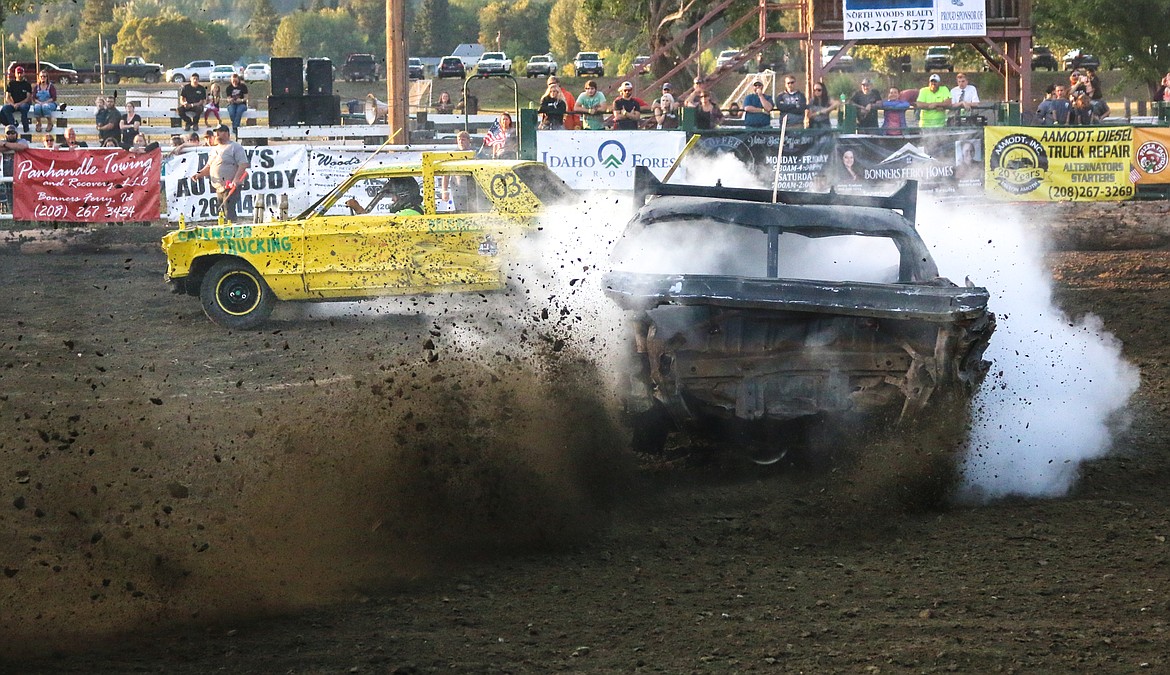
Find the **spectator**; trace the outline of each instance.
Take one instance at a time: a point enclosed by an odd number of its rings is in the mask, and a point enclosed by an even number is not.
[[[1095,69],[1094,68],[1086,67],[1085,75],[1091,88],[1090,92],[1090,97],[1092,101],[1104,100],[1104,94],[1102,85]]]
[[[155,142],[149,142],[145,135],[140,133],[135,136],[127,150],[133,154],[145,154],[153,151],[159,148],[159,143]]]
[[[1089,95],[1084,91],[1079,91],[1072,95],[1071,107],[1069,113],[1069,125],[1088,125],[1093,123],[1092,105]]]
[[[538,111],[541,117],[540,129],[549,130],[562,130],[564,126],[564,117],[568,110],[568,105],[559,85],[555,82],[548,84],[545,92],[540,102]]]
[[[64,144],[58,147],[58,149],[67,150],[74,150],[87,147],[87,143],[78,141],[76,134],[76,130],[72,127],[67,127],[64,134]]]
[[[952,108],[958,109],[957,120],[965,117],[976,105],[980,103],[980,99],[976,87],[970,84],[965,73],[960,72],[955,75],[956,81],[956,85],[950,92]]]
[[[675,129],[679,127],[678,116],[678,105],[672,94],[672,86],[670,82],[667,82],[662,85],[662,92],[660,98],[653,104],[660,109],[661,119],[657,119],[657,129]]]
[[[33,97],[32,114],[35,120],[37,133],[42,131],[42,120],[46,121],[44,131],[49,131],[53,129],[58,106],[57,101],[57,92],[54,85],[49,81],[47,72],[41,72],[38,77],[38,81],[33,90]]]
[[[56,139],[55,135],[51,133],[46,133],[43,138],[43,149],[53,150],[57,148]]]
[[[883,117],[882,126],[887,135],[901,135],[906,126],[906,112],[910,107],[910,103],[902,97],[901,91],[896,87],[890,87],[887,94],[887,98],[882,102]]]
[[[5,136],[3,141],[0,141],[0,153],[8,155],[29,149],[30,145],[27,140],[23,139],[19,134],[17,127],[13,124],[8,124],[5,128]]]
[[[729,105],[726,116],[726,119],[741,119],[743,116],[743,112],[738,102],[733,101]]]
[[[1160,88],[1158,93],[1154,99],[1155,101],[1170,102],[1170,71],[1162,79]]]
[[[572,93],[559,85],[559,79],[554,75],[549,75],[546,81],[546,86],[556,84],[559,88],[566,101],[567,113],[564,119],[564,128],[568,130],[575,130],[581,128],[581,123],[580,116],[573,113],[576,109],[576,99]]]
[[[607,102],[604,94],[598,90],[596,81],[588,80],[581,95],[577,97],[574,110],[583,115],[583,125],[585,130],[599,130],[604,129],[604,112]]]
[[[641,117],[641,104],[632,97],[633,87],[629,81],[624,81],[619,88],[619,96],[613,103],[614,129],[619,130],[634,130],[638,128]]]
[[[827,89],[823,82],[813,84],[812,95],[808,102],[808,129],[830,129],[832,126],[830,114],[838,108],[838,103],[829,96]]]
[[[105,147],[105,140],[112,140],[117,146],[121,138],[120,124],[121,120],[121,114],[115,106],[115,99],[111,97],[99,97],[95,98],[95,123],[99,137],[99,145]]]
[[[468,209],[468,200],[474,198],[474,190],[471,190],[472,178],[466,174],[456,175],[446,174],[442,176],[440,196],[442,203],[442,211],[462,211]],[[458,151],[471,151],[471,135],[465,130],[461,130],[456,135],[456,143]]]
[[[132,103],[126,103],[126,111],[120,118],[119,125],[122,147],[129,148],[133,143],[135,137],[139,135],[142,120],[141,116],[136,113],[136,106]]]
[[[762,81],[757,80],[752,83],[752,91],[745,96],[743,107],[744,113],[744,127],[754,129],[771,127],[771,113],[774,107],[772,98],[764,92],[764,86]]]
[[[172,136],[172,142],[173,146],[170,155],[174,156],[193,149],[203,147],[198,132],[189,132],[185,138],[178,135]]]
[[[213,82],[210,87],[205,103],[204,110],[202,117],[205,126],[210,126],[209,121],[211,116],[215,116],[217,126],[222,125],[222,121],[220,114],[221,91],[219,82]]]
[[[233,73],[225,92],[228,103],[227,109],[232,128],[233,134],[238,138],[239,129],[242,124],[243,117],[248,108],[248,100],[249,90],[238,73]]]
[[[684,107],[696,107],[700,106],[702,94],[709,93],[705,85],[704,80],[700,77],[693,78],[693,87],[689,95],[683,102]]]
[[[1098,123],[1109,114],[1110,108],[1097,91],[1093,83],[1093,79],[1089,78],[1085,88],[1085,93],[1089,96],[1090,109],[1094,124]]]
[[[184,131],[197,131],[200,118],[203,113],[204,105],[207,95],[206,88],[202,85],[198,74],[193,73],[190,77],[190,81],[182,87],[179,93],[179,104],[177,108],[178,115],[184,124]]]
[[[107,137],[101,140],[100,147],[105,148],[118,148],[120,147],[117,140],[112,137]]]
[[[784,79],[784,90],[777,97],[775,107],[786,119],[788,128],[799,128],[803,126],[808,109],[807,99],[803,93],[796,88],[796,78],[791,75],[786,75]]]
[[[516,131],[512,117],[509,113],[505,112],[500,114],[494,129],[485,138],[485,143],[491,150],[492,159],[516,159],[518,155],[518,141],[516,135]]]
[[[695,124],[697,129],[713,129],[718,127],[723,121],[723,113],[716,103],[711,98],[711,94],[705,91],[700,94],[699,100],[699,104],[695,109]]]
[[[467,115],[474,115],[478,114],[478,99],[474,94],[467,92],[464,97],[456,106],[456,111],[463,112]]]
[[[438,100],[434,106],[436,114],[452,114],[454,111],[455,105],[447,91],[442,91],[439,96]]]
[[[1038,124],[1043,125],[1068,125],[1071,106],[1065,86],[1061,84],[1053,87],[1051,92],[1039,106],[1037,110]]]
[[[882,100],[880,94],[872,89],[871,82],[868,78],[863,78],[860,83],[860,90],[854,93],[849,102],[857,109],[857,128],[876,129],[878,125],[878,111],[881,107]]]
[[[29,114],[34,100],[32,84],[25,79],[26,72],[23,67],[17,66],[14,71],[15,79],[8,82],[6,89],[6,104],[0,108],[0,124],[9,125],[16,125],[15,113],[20,111],[22,126],[25,133],[29,132],[30,126]]]
[[[231,139],[231,128],[221,124],[214,131],[218,140],[208,163],[194,175],[192,179],[199,179],[205,176],[209,177],[220,204],[220,211],[228,221],[234,222],[239,219],[240,186],[250,166],[247,158],[247,154],[243,147]]]
[[[951,99],[949,90],[941,84],[941,77],[936,73],[930,75],[927,86],[919,90],[915,105],[919,112],[919,126],[925,129],[941,128],[946,126],[947,111],[951,106]]]

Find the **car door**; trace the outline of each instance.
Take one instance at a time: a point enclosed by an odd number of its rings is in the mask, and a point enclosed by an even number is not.
[[[368,215],[328,215],[311,217],[304,225],[304,271],[307,291],[322,297],[355,297],[385,293],[410,292],[410,239],[401,221],[413,216]]]

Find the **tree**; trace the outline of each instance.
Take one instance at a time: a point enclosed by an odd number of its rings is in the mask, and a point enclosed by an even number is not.
[[[386,21],[386,0],[344,0],[340,6],[350,12],[354,17],[361,31],[371,42],[382,41],[375,39],[385,35]]]
[[[273,42],[272,56],[328,57],[335,62],[343,62],[347,54],[367,51],[366,42],[360,34],[354,17],[343,9],[314,12],[299,11],[282,19]]]
[[[1108,0],[1046,0],[1034,4],[1036,23],[1041,34],[1053,37],[1052,43],[1064,42],[1097,55],[1104,62],[1119,67],[1126,79],[1147,83],[1152,97],[1163,75],[1170,70],[1170,0],[1130,0],[1121,7],[1118,3]]]
[[[279,22],[279,18],[274,9],[271,0],[255,0],[250,21],[247,28],[253,42],[257,48],[265,52],[270,52]]]
[[[91,41],[99,35],[112,35],[117,31],[114,22],[114,12],[115,0],[85,0],[82,7],[80,24],[78,28],[78,39],[82,41]]]
[[[552,4],[546,0],[494,0],[480,10],[479,17],[480,28],[479,41],[489,49],[496,49],[496,35],[501,36],[502,40],[500,47],[514,55],[541,54],[549,52],[548,31],[532,30],[533,26],[548,26]]]
[[[449,5],[447,0],[423,0],[414,19],[414,29],[412,35],[412,47],[414,52],[419,55],[432,56],[440,56],[450,53],[453,45],[448,44],[449,26],[450,22],[448,10]]]
[[[579,4],[579,0],[557,0],[550,11],[548,37],[551,51],[566,60],[572,58],[580,50],[580,43],[573,27]]]

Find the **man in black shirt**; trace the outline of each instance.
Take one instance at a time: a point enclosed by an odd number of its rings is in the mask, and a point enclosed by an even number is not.
[[[613,109],[615,123],[614,128],[620,130],[638,130],[641,113],[639,104],[632,96],[633,88],[631,82],[625,81],[619,88],[619,97],[614,100]]]
[[[7,83],[5,104],[0,110],[0,124],[9,125],[16,125],[15,114],[18,110],[21,115],[21,119],[24,132],[28,134],[30,127],[30,119],[29,115],[33,100],[33,88],[31,83],[25,79],[25,68],[18,66],[15,70],[15,79]]]
[[[204,109],[204,104],[207,96],[206,89],[200,82],[199,75],[194,73],[190,77],[190,81],[181,88],[179,96],[180,100],[177,109],[178,115],[183,121],[185,131],[198,131],[198,123]]]
[[[860,83],[861,90],[854,93],[850,101],[852,105],[856,107],[856,125],[858,129],[878,129],[878,111],[881,106],[882,96],[871,88],[871,81],[867,78],[863,78]]]

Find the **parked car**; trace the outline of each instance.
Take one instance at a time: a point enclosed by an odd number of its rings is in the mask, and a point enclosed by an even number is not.
[[[604,77],[605,72],[604,63],[598,52],[578,52],[574,61],[574,70],[577,77],[588,75],[592,75],[600,77]]]
[[[270,65],[262,63],[253,63],[246,66],[243,73],[243,79],[247,82],[269,81],[271,77]]]
[[[927,73],[931,72],[935,70],[944,70],[953,72],[954,68],[951,47],[947,46],[932,46],[927,48],[924,63],[924,68]]]
[[[544,205],[570,198],[572,191],[543,163],[518,160],[436,159],[426,152],[416,163],[358,169],[305,211],[288,220],[223,227],[215,224],[173,231],[161,239],[167,262],[166,280],[174,292],[198,297],[210,321],[235,331],[257,327],[267,319],[277,301],[341,301],[392,295],[491,291],[505,288],[505,268],[515,240],[537,230]],[[436,203],[432,187],[456,175],[461,180],[450,204]],[[423,215],[405,215],[398,212],[408,207]],[[419,192],[426,185],[427,199]]]
[[[408,78],[411,80],[421,80],[425,78],[425,66],[420,58],[412,57],[408,59]]]
[[[558,65],[554,58],[549,54],[543,55],[534,55],[529,59],[525,69],[525,77],[552,76],[557,74]]]
[[[140,79],[149,84],[154,84],[163,79],[163,68],[161,64],[147,62],[139,56],[129,56],[124,58],[123,63],[96,64],[91,67],[75,67],[70,63],[69,68],[77,71],[77,77],[75,81],[79,83],[94,83],[103,81],[107,84],[117,84],[126,79]]]
[[[479,59],[476,66],[476,75],[480,77],[511,75],[512,61],[508,58],[504,52],[494,51],[492,52],[484,52]]]
[[[1031,54],[1031,69],[1036,70],[1045,69],[1051,71],[1056,71],[1059,65],[1055,56],[1049,47],[1040,45],[1032,47]]]
[[[40,61],[40,70],[48,75],[50,81],[54,83],[78,83],[78,71],[74,69],[56,65],[50,62]],[[37,63],[29,61],[15,61],[9,63],[7,70],[7,80],[14,80],[16,67],[23,67],[26,72],[26,79],[30,82],[35,82],[37,77]]]
[[[632,66],[633,74],[636,75],[647,75],[651,74],[650,65],[651,67],[651,61],[650,56],[640,55],[634,59]]]
[[[436,70],[436,77],[440,79],[454,77],[462,79],[466,76],[466,68],[461,58],[457,56],[446,56],[441,59]]]
[[[740,51],[736,49],[728,49],[722,51],[718,56],[716,62],[716,68],[720,69],[733,62],[740,56]],[[747,67],[746,63],[742,63],[735,68],[735,72],[743,73],[747,73]]]
[[[1086,53],[1079,49],[1072,49],[1063,56],[1062,61],[1065,70],[1073,70],[1085,68],[1089,68],[1095,70],[1099,69],[1101,64],[1099,58],[1092,54]]]
[[[210,79],[211,72],[216,66],[215,61],[209,60],[196,60],[189,63],[182,67],[169,69],[166,73],[166,80],[170,82],[179,83],[184,82],[189,80],[192,74],[198,74],[201,80],[206,81]]]
[[[342,69],[342,79],[349,82],[363,81],[376,82],[378,78],[378,62],[373,54],[363,53],[348,54]]]
[[[228,82],[233,74],[242,74],[242,69],[233,65],[227,65],[221,64],[214,67],[207,79],[212,82]]]
[[[846,53],[841,55],[833,65],[832,70],[837,71],[850,71],[854,70],[855,64],[853,57]],[[835,57],[841,52],[843,46],[837,45],[826,45],[822,47],[822,67],[824,67]]]
[[[910,182],[888,197],[661,184],[645,166],[635,167],[635,205],[641,205],[616,243],[602,286],[605,294],[630,315],[626,324],[633,332],[624,405],[631,422],[636,452],[661,453],[670,433],[740,439],[747,457],[763,465],[780,460],[790,447],[776,435],[815,422],[832,429],[846,422],[883,427],[934,422],[944,415],[961,425],[966,410],[953,404],[967,402],[985,378],[991,364],[982,358],[996,324],[987,288],[955,284],[942,277],[915,225],[917,185]],[[846,251],[857,251],[853,264],[845,264]]]

